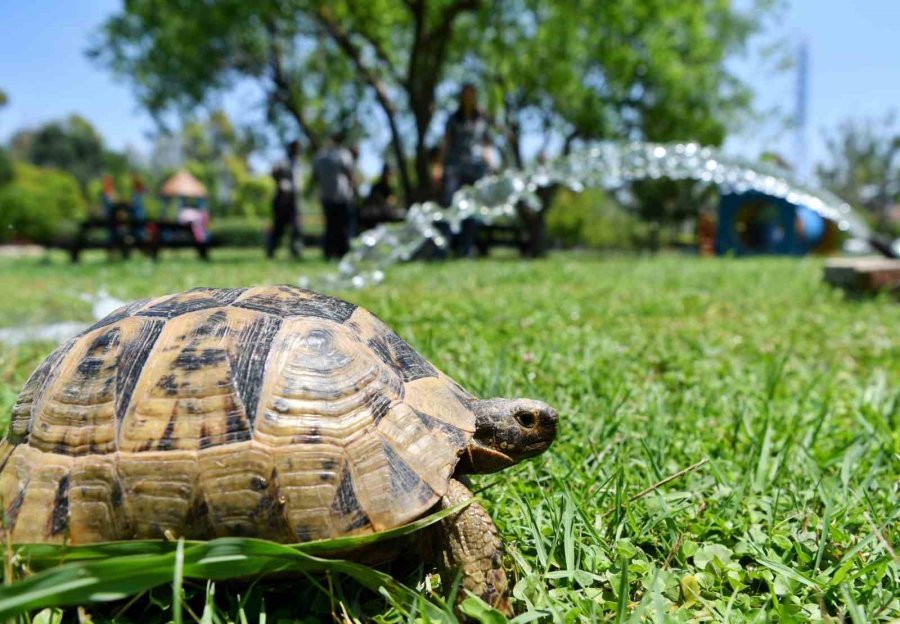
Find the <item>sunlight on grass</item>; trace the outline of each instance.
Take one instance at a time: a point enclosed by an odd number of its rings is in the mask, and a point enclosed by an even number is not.
[[[530,264],[506,259],[398,266],[383,287],[338,294],[375,312],[431,361],[479,396],[528,396],[551,402],[561,413],[560,436],[546,455],[496,475],[475,477],[474,487],[498,524],[510,556],[517,621],[789,621],[826,620],[887,621],[900,617],[900,576],[897,484],[900,476],[900,313],[888,298],[849,302],[821,283],[821,262],[814,259],[599,258],[591,255],[563,254]],[[226,621],[314,621],[332,616],[400,622],[449,617],[422,566],[372,571],[371,584],[346,569],[285,579],[206,583],[202,561],[214,544],[184,544],[183,620]],[[302,271],[323,272],[324,264],[265,263],[256,254],[228,252],[209,265],[178,258],[159,262],[103,263],[95,259],[73,270],[59,258],[46,267],[35,260],[0,261],[0,287],[12,295],[0,300],[0,325],[29,320],[83,319],[88,310],[75,295],[104,287],[120,299],[158,295],[200,285],[231,286],[279,282],[294,283]],[[172,622],[172,544],[152,570],[160,585],[136,598],[87,607],[94,621]],[[5,417],[26,377],[53,345],[0,346],[0,403]],[[260,543],[274,559],[307,563],[319,558],[289,547]],[[112,566],[135,553],[123,552],[83,563]],[[486,622],[497,616],[469,604],[470,613]],[[707,458],[708,462],[666,481]]]

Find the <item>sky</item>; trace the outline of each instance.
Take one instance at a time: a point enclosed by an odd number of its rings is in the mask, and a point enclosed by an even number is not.
[[[141,111],[129,85],[119,82],[83,54],[102,20],[120,6],[120,0],[0,0],[0,87],[11,98],[8,106],[0,111],[0,141],[5,141],[13,131],[77,112],[94,124],[113,148],[120,149],[130,146],[146,152],[154,122]],[[823,133],[847,118],[880,117],[894,109],[900,114],[900,46],[896,35],[900,22],[900,0],[794,0],[768,33],[785,39],[793,46],[807,40],[809,52],[807,164],[825,158]],[[752,60],[736,59],[731,66],[753,88],[760,111],[778,107],[784,115],[794,111],[796,74],[775,74],[769,66]],[[726,144],[727,151],[752,158],[766,149],[775,149],[792,160],[796,153],[794,136],[769,118],[733,133]],[[233,95],[225,101],[227,111],[240,120],[258,120],[261,115],[250,92]],[[372,174],[377,166],[373,153],[364,155],[364,167]]]

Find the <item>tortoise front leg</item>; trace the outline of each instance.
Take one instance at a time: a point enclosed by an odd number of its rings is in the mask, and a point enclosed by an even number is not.
[[[448,588],[455,582],[458,574],[463,575],[459,596],[460,601],[466,598],[465,590],[470,591],[492,606],[508,615],[512,614],[508,602],[508,582],[503,566],[504,550],[496,527],[485,509],[478,502],[473,502],[462,510],[444,519],[435,526],[433,533],[433,551],[442,579],[442,585]],[[472,492],[459,481],[451,479],[447,492],[440,502],[442,510],[474,497]]]

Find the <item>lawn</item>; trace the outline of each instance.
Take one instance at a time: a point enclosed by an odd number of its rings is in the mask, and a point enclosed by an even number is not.
[[[812,259],[709,260],[683,256],[606,258],[562,253],[530,264],[506,257],[488,261],[405,265],[392,270],[383,286],[338,294],[375,312],[434,363],[478,396],[529,396],[554,404],[562,416],[558,440],[544,456],[494,476],[473,480],[507,543],[518,621],[889,621],[900,617],[900,528],[900,307],[886,299],[848,301],[821,283],[821,261]],[[322,263],[267,263],[246,252],[219,251],[213,263],[203,264],[186,255],[159,262],[104,263],[98,256],[75,268],[59,257],[47,266],[36,259],[0,261],[0,326],[90,318],[90,306],[80,296],[103,288],[122,300],[161,294],[201,285],[230,286],[277,282],[295,283],[300,273],[318,274],[327,269]],[[186,601],[198,618],[209,600],[208,621],[282,622],[374,617],[382,621],[408,621],[409,600],[394,604],[335,574],[216,586],[214,596],[204,581],[185,581]],[[166,585],[133,601],[86,607],[96,621],[164,622],[173,619],[171,592]],[[13,348],[0,345],[0,404],[5,418],[22,382],[53,345],[31,344]],[[421,568],[393,570],[399,581],[429,594]]]

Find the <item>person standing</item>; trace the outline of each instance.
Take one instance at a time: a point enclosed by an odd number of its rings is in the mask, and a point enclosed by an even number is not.
[[[267,257],[272,260],[286,229],[289,233],[289,250],[293,258],[297,259],[301,256],[302,244],[301,226],[297,206],[297,161],[300,151],[300,141],[294,140],[287,145],[286,152],[287,156],[286,160],[280,162],[273,168],[272,175],[276,185],[276,191],[273,201],[273,225],[267,243]]]
[[[488,170],[490,143],[488,120],[477,106],[477,92],[473,84],[465,83],[460,91],[458,108],[448,119],[445,133],[443,155],[443,204],[449,207],[453,196],[462,186],[472,184],[487,174]],[[457,240],[457,252],[464,257],[469,257],[473,255],[480,222],[475,218],[466,218],[461,225],[461,231]]]
[[[313,162],[313,175],[318,188],[325,219],[325,233],[323,243],[323,251],[326,259],[339,259],[348,251],[352,225],[354,220],[354,203],[355,199],[354,180],[354,160],[352,152],[344,145],[346,137],[341,131],[333,135],[327,144],[320,149]]]

